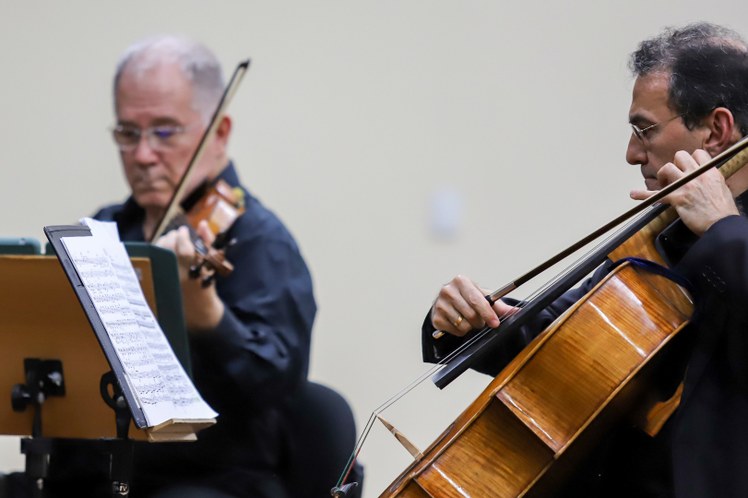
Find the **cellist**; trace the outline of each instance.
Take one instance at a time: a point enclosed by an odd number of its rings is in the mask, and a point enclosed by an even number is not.
[[[688,330],[690,341],[684,367],[663,375],[662,384],[671,388],[683,379],[685,385],[679,407],[654,439],[633,427],[621,426],[601,442],[588,462],[581,466],[559,497],[665,497],[688,498],[748,496],[748,347],[748,218],[742,206],[748,201],[748,168],[743,168],[726,180],[714,168],[664,199],[675,208],[680,218],[671,229],[675,243],[664,249],[672,270],[691,282],[698,310]],[[642,42],[630,58],[630,67],[635,77],[629,120],[632,130],[625,157],[628,163],[639,166],[646,186],[629,194],[634,200],[643,200],[737,142],[748,132],[748,45],[736,32],[710,23],[698,23],[670,29]],[[426,361],[438,361],[471,336],[471,332],[486,326],[494,327],[519,303],[507,299],[490,305],[484,297],[488,292],[466,277],[458,275],[441,288],[422,329],[423,356]],[[606,264],[592,277],[551,304],[474,368],[494,376],[528,342],[589,290],[606,272]],[[437,340],[432,335],[436,329],[448,333]]]

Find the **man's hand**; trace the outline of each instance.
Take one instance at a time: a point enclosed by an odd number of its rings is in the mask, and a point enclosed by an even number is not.
[[[714,223],[727,216],[740,214],[723,176],[716,168],[712,168],[665,197],[661,201],[673,206],[682,220],[691,231],[700,236]],[[708,153],[703,150],[699,149],[691,155],[684,151],[677,152],[673,162],[665,164],[657,173],[657,178],[661,186],[669,185],[707,162],[711,159]],[[632,190],[630,196],[636,200],[643,200],[655,194],[658,190]]]
[[[434,327],[439,330],[458,336],[462,336],[475,329],[479,329],[488,326],[494,328],[498,327],[501,319],[515,312],[518,308],[508,305],[500,300],[496,301],[493,306],[486,300],[485,295],[489,293],[477,286],[473,281],[466,277],[459,275],[442,287],[432,307],[431,314],[431,320]]]
[[[199,332],[212,330],[219,324],[224,312],[224,305],[218,296],[214,284],[203,288],[200,279],[189,278],[189,269],[197,262],[198,258],[187,227],[183,226],[176,230],[172,230],[163,236],[155,243],[160,247],[172,250],[177,257],[186,323],[189,332]],[[198,227],[197,232],[207,246],[212,244],[214,237],[208,226],[204,220]]]

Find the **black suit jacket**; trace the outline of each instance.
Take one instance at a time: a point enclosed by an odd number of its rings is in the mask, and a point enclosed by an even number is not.
[[[695,239],[679,255],[672,269],[690,282],[698,308],[686,333],[684,393],[679,408],[656,438],[651,438],[631,427],[620,427],[606,439],[561,495],[579,497],[664,497],[691,498],[748,496],[748,380],[748,218],[733,215],[716,223],[699,239]],[[495,376],[517,352],[588,291],[608,272],[612,264],[607,262],[589,279],[554,302],[508,340],[503,342],[500,349],[476,366],[476,370]],[[463,341],[448,335],[438,340],[432,338],[433,327],[428,316],[421,331],[424,361],[437,362]],[[663,372],[663,386],[671,386],[682,374],[682,368],[674,366],[675,372]]]

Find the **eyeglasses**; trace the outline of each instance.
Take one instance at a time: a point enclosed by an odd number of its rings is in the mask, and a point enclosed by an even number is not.
[[[133,126],[119,124],[111,129],[112,133],[115,142],[120,150],[124,152],[131,152],[137,148],[144,135],[150,148],[156,151],[162,151],[178,145],[179,141],[179,135],[185,133],[189,127],[178,125],[163,125],[153,126],[143,129]]]
[[[647,145],[647,133],[651,130],[659,126],[664,126],[674,120],[683,116],[680,114],[672,117],[664,121],[647,126],[644,128],[639,128],[636,124],[630,123],[632,129],[634,134],[643,144]]]

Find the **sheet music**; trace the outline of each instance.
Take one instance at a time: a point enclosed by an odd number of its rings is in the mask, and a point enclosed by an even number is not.
[[[148,305],[124,246],[119,240],[115,224],[85,218],[84,223],[91,229],[92,237],[66,237],[62,240],[80,278],[89,294],[121,362],[131,389],[135,394],[149,426],[155,426],[172,419],[209,419],[217,416],[199,394],[173,352],[163,332]]]

